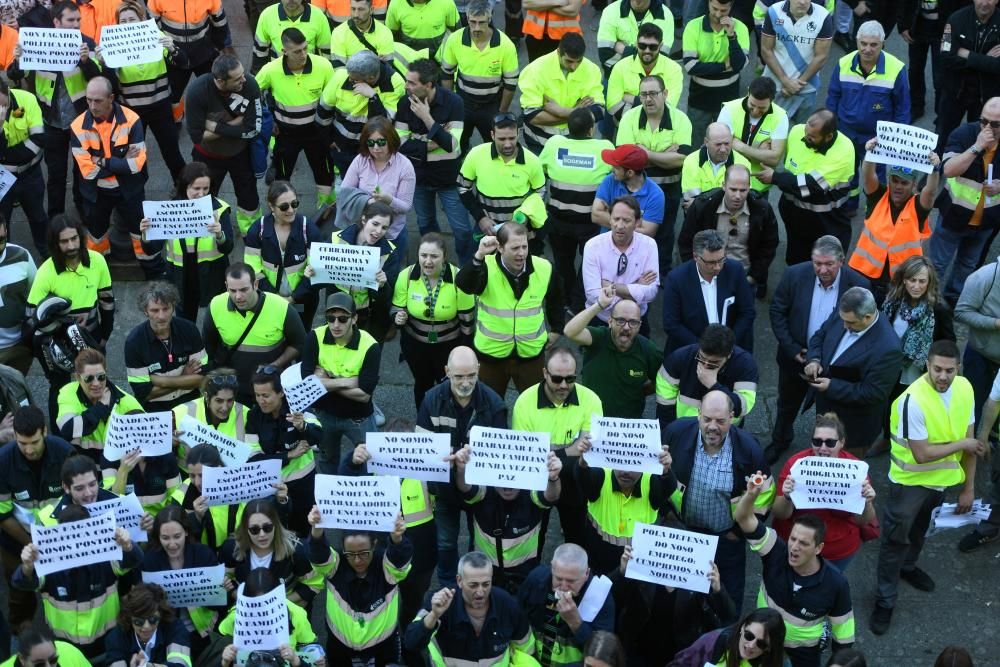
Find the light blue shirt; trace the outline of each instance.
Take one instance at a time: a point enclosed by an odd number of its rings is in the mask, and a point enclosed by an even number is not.
[[[836,309],[839,297],[839,284],[842,274],[843,268],[841,268],[832,284],[827,288],[822,285],[818,277],[815,281],[813,291],[805,345],[808,347],[808,342],[816,332]]]

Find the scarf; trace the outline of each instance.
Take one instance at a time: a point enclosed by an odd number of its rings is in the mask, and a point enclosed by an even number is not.
[[[896,301],[887,300],[883,305],[883,312],[891,323],[897,315],[909,324],[902,338],[901,343],[905,365],[920,367],[925,364],[930,346],[933,341],[933,335],[935,327],[935,318],[933,309],[927,301],[922,301],[912,307],[904,299]]]

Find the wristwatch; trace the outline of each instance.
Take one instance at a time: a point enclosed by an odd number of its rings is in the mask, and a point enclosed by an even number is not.
[[[969,151],[978,156],[982,155],[984,151],[983,149],[974,144],[974,145],[970,147]]]

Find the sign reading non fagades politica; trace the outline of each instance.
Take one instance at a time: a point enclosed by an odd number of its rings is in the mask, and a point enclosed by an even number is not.
[[[314,243],[310,245],[309,264],[316,273],[311,280],[314,285],[325,284],[334,284],[377,289],[378,285],[375,277],[379,269],[380,250],[378,247],[325,243]]]
[[[225,566],[221,564],[215,566],[150,572],[142,571],[142,582],[156,584],[162,587],[166,593],[169,604],[175,608],[213,606],[222,606],[227,604],[227,593],[223,584],[225,571]]]
[[[711,571],[710,563],[714,561],[719,537],[648,524],[635,523],[632,539],[632,556],[628,563],[625,574],[627,578],[704,593],[709,592],[710,582],[708,576]]]
[[[0,167],[0,200],[2,200],[14,184],[16,181],[16,176],[4,168]]]
[[[865,159],[874,163],[905,167],[930,174],[933,170],[929,157],[930,152],[934,151],[938,141],[938,135],[925,129],[909,125],[879,120],[877,124],[877,144],[874,149],[866,153]]]
[[[288,401],[291,412],[303,412],[326,394],[327,390],[323,385],[320,379],[314,375],[309,375],[296,384],[289,386],[284,386],[285,396]]]
[[[31,524],[31,538],[40,555],[34,564],[36,573],[40,577],[81,566],[120,560],[123,556],[123,551],[114,538],[116,527],[114,512],[109,511],[99,516],[72,522],[43,527],[37,524]]]
[[[124,528],[128,531],[133,542],[148,542],[148,533],[141,528],[141,522],[145,512],[135,493],[85,505],[91,516],[97,516],[110,510],[114,513],[116,526]]]
[[[277,459],[267,459],[259,461],[249,462],[239,466],[215,467],[203,467],[202,494],[209,506],[233,505],[271,496],[275,494],[275,485],[281,482],[281,461]]]
[[[74,69],[79,65],[82,40],[81,31],[77,29],[23,27],[18,30],[18,42],[22,52],[18,65],[25,71],[66,72]]]
[[[279,649],[281,645],[289,643],[288,613],[284,582],[267,594],[249,598],[244,593],[245,584],[240,584],[237,593],[233,643],[238,650],[253,650],[270,651]]]
[[[127,65],[137,65],[155,62],[163,58],[163,46],[160,41],[161,34],[154,20],[150,19],[146,21],[129,23],[104,25],[101,30],[99,42],[105,67],[118,68]]]
[[[384,433],[378,432],[366,434],[366,446],[371,458],[368,462],[368,471],[375,474],[390,475],[430,482],[450,482],[450,463],[444,460],[451,452],[450,434],[444,433]]]
[[[190,448],[202,443],[211,444],[217,448],[225,465],[230,466],[242,465],[250,458],[251,450],[247,444],[225,435],[188,415],[185,415],[178,424],[178,428],[181,432],[179,439]]]
[[[395,520],[400,511],[400,479],[394,476],[345,476],[317,474],[315,480],[315,499],[321,515],[320,527],[335,529],[357,529],[391,533],[395,527]]]
[[[841,510],[854,514],[860,514],[864,512],[865,501],[862,495],[862,487],[868,473],[868,464],[862,461],[818,456],[807,456],[796,461],[789,472],[796,483],[790,497],[797,510],[818,509],[830,509]]]
[[[655,474],[662,474],[664,468],[659,462],[658,457],[662,450],[659,422],[655,419],[631,419],[595,416],[592,421],[591,441],[591,449],[583,455],[589,466],[626,471]]]
[[[470,456],[466,471],[466,480],[469,485],[495,486],[537,491],[544,491],[548,482],[547,456],[550,449],[550,437],[548,433],[537,433],[476,426],[470,430]]]
[[[172,412],[153,412],[122,415],[115,413],[110,415],[103,454],[108,461],[118,461],[130,452],[139,449],[144,457],[162,456],[172,452]]]
[[[146,240],[160,240],[212,236],[206,227],[214,221],[214,215],[211,196],[206,196],[196,199],[157,201],[143,201],[143,215],[150,220],[150,227],[145,233]]]

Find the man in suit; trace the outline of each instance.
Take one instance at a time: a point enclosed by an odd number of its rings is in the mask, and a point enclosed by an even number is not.
[[[773,296],[769,311],[772,329],[778,343],[776,353],[778,376],[777,412],[770,444],[765,451],[769,463],[773,465],[790,445],[794,437],[794,423],[809,387],[801,376],[807,357],[809,341],[834,311],[840,298],[846,290],[856,286],[868,288],[871,284],[863,275],[844,264],[845,254],[842,244],[834,235],[824,235],[814,243],[810,261],[787,267]]]
[[[663,320],[667,341],[664,351],[664,358],[680,347],[697,343],[704,329],[710,324],[724,324],[733,330],[738,345],[751,354],[753,349],[754,293],[740,262],[727,261],[725,239],[714,228],[697,232],[692,243],[693,257],[669,273],[664,291]]]
[[[890,393],[900,373],[902,361],[900,340],[888,319],[880,316],[874,297],[867,288],[853,287],[840,296],[837,317],[831,316],[810,340],[804,374],[810,387],[806,400],[806,407],[815,399],[817,413],[835,412],[846,425],[846,447],[858,456],[881,434],[883,418]]]

